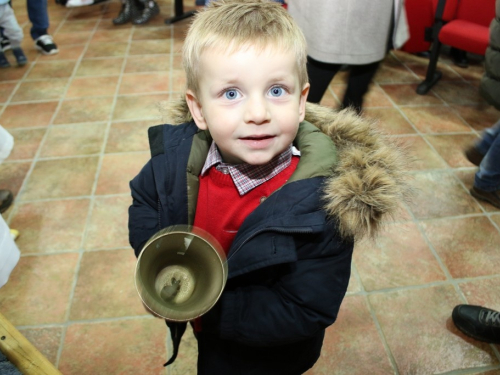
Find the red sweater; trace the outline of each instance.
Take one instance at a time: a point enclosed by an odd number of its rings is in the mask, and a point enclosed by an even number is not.
[[[271,194],[285,184],[295,170],[299,161],[299,157],[294,156],[289,166],[284,170],[272,178],[240,197],[237,189],[234,184],[230,174],[225,174],[219,171],[215,168],[211,168],[204,176],[200,176],[200,185],[195,216],[194,226],[202,228],[214,236],[220,243],[227,254],[234,238],[241,225],[247,216],[262,202]]]

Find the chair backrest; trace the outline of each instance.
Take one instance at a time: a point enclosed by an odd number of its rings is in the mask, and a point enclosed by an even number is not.
[[[458,5],[461,0],[443,0],[447,2],[446,3],[442,17],[442,19],[446,22],[456,18],[457,11],[458,7]],[[442,0],[433,0],[433,4],[434,14],[436,14],[436,9],[438,5],[439,1],[444,1]]]
[[[495,16],[495,0],[460,0],[458,6],[457,15],[457,19],[465,20],[481,25],[488,27],[490,26],[492,20]]]

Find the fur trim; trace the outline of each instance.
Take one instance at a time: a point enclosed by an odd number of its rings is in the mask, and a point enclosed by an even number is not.
[[[409,185],[409,177],[406,171],[410,162],[406,148],[375,130],[374,122],[358,116],[354,111],[346,109],[339,112],[315,104],[307,103],[305,120],[316,126],[333,140],[338,150],[338,163],[332,176],[327,179],[324,191],[325,209],[329,215],[337,221],[342,237],[358,240],[364,237],[374,237],[385,223],[394,218],[401,208],[402,203],[409,200],[411,193]],[[192,119],[185,100],[181,98],[171,102],[164,109],[166,123],[179,124],[193,120]]]

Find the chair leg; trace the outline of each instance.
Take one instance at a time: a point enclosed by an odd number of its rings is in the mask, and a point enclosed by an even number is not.
[[[440,51],[441,45],[437,37],[436,37],[432,46],[431,53],[428,66],[425,80],[420,83],[415,91],[420,95],[424,95],[440,80],[442,76],[441,72],[436,70],[438,60]]]

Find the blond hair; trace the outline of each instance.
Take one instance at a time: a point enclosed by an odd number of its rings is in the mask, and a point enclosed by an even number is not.
[[[284,8],[276,2],[267,0],[220,0],[211,2],[205,10],[198,13],[190,27],[185,40],[183,50],[183,64],[187,77],[187,88],[198,94],[199,75],[198,68],[203,51],[212,47],[221,48],[226,52],[233,52],[243,47],[255,47],[262,50],[271,45],[285,52],[291,51],[295,53],[301,88],[308,82],[306,65],[307,55],[305,38],[301,30]]]

